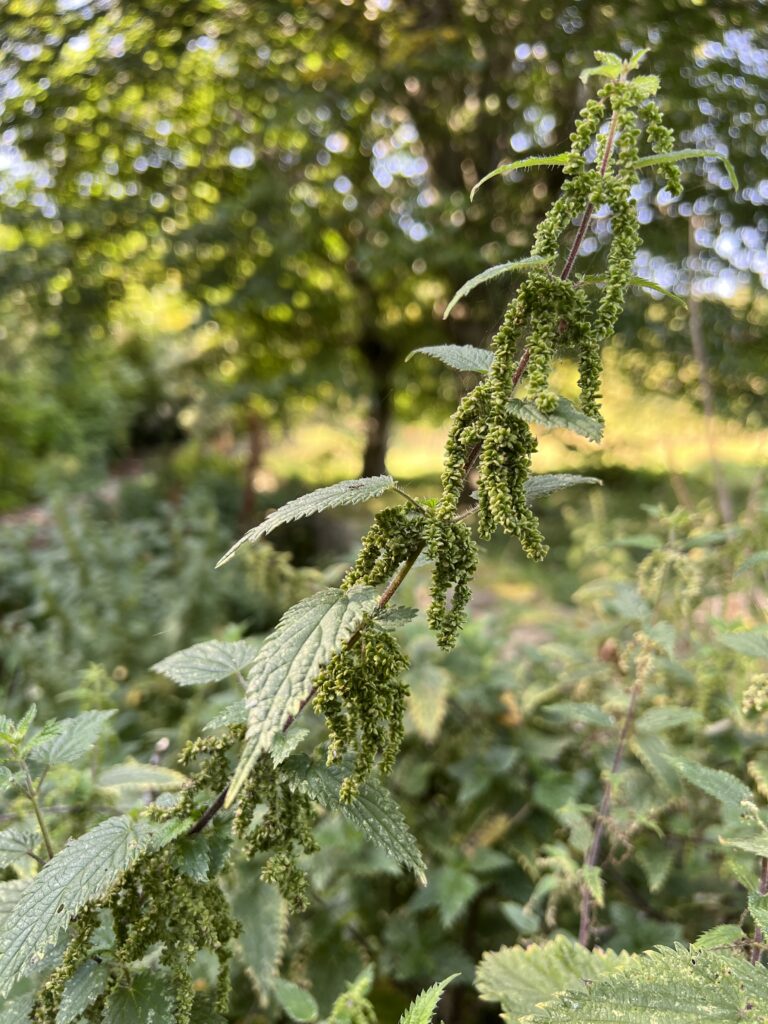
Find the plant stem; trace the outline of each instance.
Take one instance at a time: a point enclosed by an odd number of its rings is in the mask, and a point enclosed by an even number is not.
[[[588,202],[583,213],[572,245],[560,276],[565,282],[570,276],[576,259],[592,218],[594,207],[592,203]],[[617,115],[614,110],[610,123],[604,152],[599,171],[600,177],[605,177],[614,145],[617,126]]]
[[[22,762],[23,769],[26,777],[26,795],[32,805],[47,853],[48,859],[54,858],[54,851],[53,846],[38,798],[38,793],[36,792],[28,769],[26,763]]]
[[[763,941],[763,933],[760,926],[756,924],[754,935],[751,957],[751,963],[755,965],[760,962],[761,954],[761,945]],[[768,894],[768,857],[763,857],[761,861],[761,874],[759,886],[759,894],[762,896]]]
[[[626,715],[609,775],[606,779],[590,846],[584,862],[584,867],[595,867],[598,862],[605,826],[611,808],[612,798],[612,778],[618,771],[621,766],[626,745],[632,727],[638,699],[642,686],[641,678],[636,678],[631,689]],[[581,945],[588,946],[591,930],[590,920],[592,904],[592,897],[588,887],[585,883],[581,891],[580,922],[578,940]]]

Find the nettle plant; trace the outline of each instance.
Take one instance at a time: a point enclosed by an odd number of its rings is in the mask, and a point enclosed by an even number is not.
[[[537,440],[531,426],[570,429],[594,441],[600,440],[600,347],[610,338],[629,286],[650,284],[632,276],[640,229],[632,191],[643,168],[659,166],[670,191],[680,191],[680,160],[719,153],[677,149],[654,100],[659,81],[652,75],[633,75],[645,52],[625,60],[607,53],[583,76],[602,75],[607,81],[579,114],[568,153],[514,162],[488,175],[550,164],[563,168],[563,191],[539,226],[529,257],[493,268],[464,285],[454,303],[484,279],[513,270],[526,274],[487,350],[447,345],[420,351],[481,377],[459,404],[448,435],[440,496],[435,500],[410,496],[388,476],[343,482],[290,502],[248,533],[221,560],[293,519],[394,493],[405,500],[378,513],[340,587],[323,590],[293,606],[263,643],[208,641],[172,655],[153,667],[183,687],[236,678],[246,692],[181,750],[178,771],[155,765],[120,764],[99,775],[78,768],[110,720],[109,711],[92,711],[33,730],[33,711],[19,723],[1,720],[2,778],[19,821],[0,835],[0,859],[16,876],[2,885],[4,915],[0,940],[0,987],[13,1021],[60,1024],[76,1021],[213,1021],[227,1012],[231,951],[240,927],[226,894],[233,858],[257,857],[263,880],[274,885],[296,912],[309,907],[310,891],[299,857],[313,851],[318,807],[339,812],[421,881],[427,869],[401,812],[381,781],[395,760],[403,734],[406,660],[397,631],[417,613],[392,602],[405,579],[420,564],[432,574],[427,621],[442,649],[454,646],[464,621],[479,552],[470,523],[483,540],[500,531],[517,537],[527,557],[541,560],[548,551],[531,502],[562,487],[597,481],[566,475],[530,475]],[[707,987],[727,976],[745,1015],[765,985],[761,969],[735,956],[694,972],[688,952],[672,951],[643,962],[644,974]],[[541,986],[557,992],[615,962],[562,939],[542,953]],[[108,816],[76,838],[61,835],[61,818],[47,804],[47,783],[57,773],[73,799],[97,792]],[[576,274],[577,257],[595,213],[610,211],[611,237],[604,276]],[[328,1021],[372,1021],[369,971],[339,995]],[[577,405],[552,391],[552,366],[557,352],[574,356],[580,368]],[[286,979],[275,979],[271,994],[296,1021],[316,1016],[307,992]],[[301,750],[308,734],[295,721],[310,703],[327,722],[327,749]],[[572,993],[545,1016],[551,1020],[592,1020],[587,998]],[[403,1017],[410,1024],[427,1024],[447,980],[420,996]],[[202,993],[194,983],[196,959],[205,951],[218,961],[217,982]],[[618,984],[622,1006],[647,997],[642,975]],[[634,658],[639,671],[650,655],[640,640]],[[704,996],[686,989],[696,1014]],[[689,1019],[660,1010],[655,1020]],[[471,504],[462,503],[468,484],[473,486]]]

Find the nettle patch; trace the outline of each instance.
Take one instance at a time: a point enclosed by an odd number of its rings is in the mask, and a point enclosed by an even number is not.
[[[300,860],[316,848],[315,829],[321,810],[340,814],[422,883],[429,869],[384,779],[395,762],[404,731],[407,659],[397,633],[417,612],[393,602],[403,582],[416,565],[432,574],[427,622],[441,648],[452,648],[464,624],[481,541],[501,532],[517,538],[526,557],[542,560],[548,551],[532,503],[561,488],[599,482],[570,475],[532,475],[537,428],[569,429],[597,443],[601,437],[601,348],[611,337],[629,287],[658,288],[632,274],[640,233],[633,190],[644,170],[658,167],[670,191],[680,191],[680,161],[720,154],[676,149],[656,103],[657,77],[635,74],[645,51],[626,59],[598,53],[599,66],[584,73],[606,79],[576,120],[568,153],[515,161],[486,177],[549,165],[562,169],[562,191],[537,229],[529,257],[492,267],[460,289],[445,314],[482,282],[504,273],[524,275],[487,350],[443,345],[417,351],[479,376],[451,419],[439,498],[412,496],[388,476],[342,482],[290,502],[241,539],[221,560],[293,519],[391,494],[396,502],[379,511],[340,587],[323,589],[290,608],[264,643],[210,641],[176,653],[153,667],[182,687],[199,688],[232,677],[242,684],[243,696],[211,719],[202,735],[182,747],[178,770],[134,762],[102,768],[92,756],[109,727],[111,711],[92,711],[35,729],[33,709],[19,722],[0,719],[1,775],[19,822],[0,833],[0,862],[16,876],[1,884],[0,991],[7,999],[1,1020],[42,1024],[217,1021],[228,1012],[230,959],[242,925],[228,898],[228,877],[235,859],[256,858],[263,881],[276,888],[295,913],[308,907],[311,892]],[[600,843],[611,792],[608,784],[583,864],[568,868],[583,903],[579,942],[561,936],[546,944],[488,954],[479,970],[480,996],[500,1002],[508,1021],[738,1021],[768,1016],[768,983],[758,959],[762,934],[753,936],[750,957],[738,953],[746,938],[729,930],[692,948],[661,949],[639,957],[590,951],[593,910],[601,903]],[[374,1021],[369,968],[340,993],[327,1019],[335,1024]],[[297,1022],[316,1020],[318,1009],[308,989],[274,974],[263,993]],[[579,251],[597,211],[611,221],[603,275],[577,273]],[[691,782],[725,802],[752,807],[750,791],[723,773],[681,769]],[[636,693],[649,675],[662,639],[642,630],[625,653]],[[85,830],[62,844],[47,793],[54,778],[78,811]],[[570,400],[552,390],[552,367],[560,353],[575,359],[579,369],[578,396]],[[402,1018],[404,1024],[428,1024],[448,979],[419,996]],[[326,748],[310,747],[298,719],[310,703],[328,724]],[[741,847],[764,857],[767,830],[759,811],[751,810]],[[201,953],[214,960],[213,980],[200,991],[193,974]],[[761,929],[768,923],[764,897],[756,893],[749,910]],[[633,714],[631,701],[613,764],[619,763]],[[275,946],[285,933],[275,924]]]

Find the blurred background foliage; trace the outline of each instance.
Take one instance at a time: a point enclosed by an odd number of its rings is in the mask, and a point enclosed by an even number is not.
[[[439,656],[422,625],[408,626],[412,692],[407,746],[392,783],[431,866],[423,892],[334,817],[323,821],[321,852],[312,860],[313,910],[289,923],[282,904],[248,864],[233,882],[233,899],[247,909],[233,1021],[269,1018],[269,982],[277,970],[311,987],[323,1010],[368,959],[378,968],[375,1002],[386,1022],[423,986],[458,969],[467,983],[482,950],[576,925],[575,875],[626,695],[616,652],[649,613],[637,566],[660,550],[680,555],[699,581],[683,601],[673,581],[654,614],[673,626],[667,661],[642,709],[684,708],[633,746],[615,812],[599,941],[630,950],[683,938],[740,915],[744,894],[724,876],[715,804],[682,798],[664,744],[695,758],[704,735],[710,761],[768,789],[768,733],[742,715],[739,698],[760,664],[718,641],[721,631],[765,622],[768,513],[764,484],[768,379],[768,175],[768,7],[748,0],[526,0],[186,0],[4,0],[0,33],[0,684],[9,715],[37,700],[42,718],[118,706],[110,764],[128,756],[171,764],[180,745],[233,697],[225,685],[192,697],[147,670],[154,660],[198,640],[264,632],[296,600],[339,577],[371,510],[326,515],[290,528],[213,574],[215,559],[267,510],[313,486],[385,469],[428,492],[439,466],[446,421],[467,380],[409,351],[431,343],[484,343],[508,296],[509,285],[493,282],[442,322],[442,311],[458,285],[485,266],[526,254],[536,224],[560,187],[558,168],[497,177],[469,204],[470,186],[505,159],[565,149],[574,116],[589,93],[578,77],[594,51],[650,46],[667,118],[682,144],[727,151],[740,179],[735,193],[714,160],[688,165],[679,199],[648,183],[638,193],[645,242],[637,272],[688,298],[688,311],[651,292],[633,294],[606,360],[604,446],[542,435],[535,471],[583,470],[604,479],[600,493],[566,492],[541,509],[552,552],[542,567],[522,563],[514,543],[494,542],[479,581],[471,624],[455,653]],[[468,988],[455,987],[442,1011],[448,1022],[481,1019]],[[73,830],[102,798],[80,779]],[[586,273],[607,234],[599,215],[580,259]],[[266,928],[291,935],[270,950]],[[560,382],[567,391],[576,375],[566,364]],[[425,603],[418,578],[407,599]]]
[[[650,184],[640,189],[644,275],[694,297],[701,308],[696,345],[707,354],[712,384],[702,387],[700,360],[692,352],[691,317],[650,293],[635,296],[624,319],[607,395],[631,382],[624,406],[644,391],[684,401],[690,433],[701,434],[696,414],[709,401],[713,414],[756,429],[764,427],[767,364],[765,294],[768,185],[765,172],[768,101],[765,4],[666,0],[634,2],[383,2],[145,2],[8,0],[3,4],[0,271],[1,357],[3,507],[41,498],[55,486],[90,479],[133,455],[176,444],[212,445],[242,467],[245,515],[253,510],[251,481],[287,426],[318,420],[354,425],[349,439],[335,432],[324,439],[324,454],[344,446],[349,466],[381,472],[392,433],[402,453],[423,447],[401,432],[407,421],[440,423],[455,397],[455,382],[418,360],[404,369],[403,357],[416,346],[442,341],[482,343],[506,295],[503,283],[489,287],[443,325],[438,316],[458,284],[486,265],[526,253],[535,224],[559,188],[560,169],[496,178],[470,206],[468,189],[509,156],[561,151],[587,90],[577,77],[595,49],[651,45],[668,117],[683,144],[727,150],[743,185],[735,194],[715,161],[691,167],[679,200]],[[599,218],[583,250],[585,272],[607,228]],[[665,457],[688,468],[686,450]]]

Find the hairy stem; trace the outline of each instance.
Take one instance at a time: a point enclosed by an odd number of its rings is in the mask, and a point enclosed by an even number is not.
[[[584,862],[584,867],[595,867],[598,863],[605,825],[611,810],[613,789],[612,780],[619,770],[621,766],[627,741],[632,727],[638,699],[642,686],[641,678],[636,678],[631,689],[628,707],[609,775],[606,780],[593,832],[592,840]],[[590,940],[592,899],[588,886],[584,883],[581,890],[580,920],[578,940],[581,945],[587,946]]]
[[[562,281],[568,280],[571,274],[582,243],[588,229],[594,210],[593,204],[588,202],[583,213],[573,242],[560,275]],[[615,140],[617,124],[617,115],[615,111],[611,118],[604,152],[599,171],[601,178],[606,176]]]
[[[761,954],[762,950],[763,934],[761,927],[756,924],[751,955],[751,963],[755,965],[760,962]],[[761,873],[759,887],[759,892],[761,896],[768,894],[768,858],[764,857],[761,860]]]
[[[26,778],[26,795],[32,806],[42,837],[46,850],[48,859],[54,858],[54,850],[50,835],[43,815],[41,806],[30,774],[25,762],[23,768]]]

